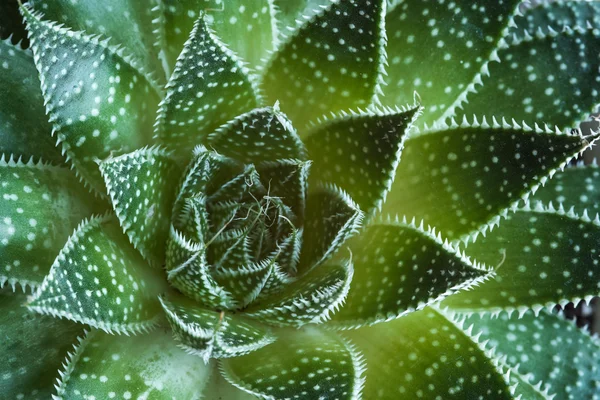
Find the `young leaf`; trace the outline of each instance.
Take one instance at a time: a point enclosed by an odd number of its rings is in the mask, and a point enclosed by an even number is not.
[[[36,315],[25,307],[26,298],[25,294],[12,293],[10,288],[0,289],[0,311],[2,315],[2,340],[0,340],[0,351],[3,356],[3,360],[0,364],[0,391],[5,399],[25,399],[40,400],[50,398],[54,390],[53,385],[58,375],[57,371],[61,368],[61,363],[83,330],[80,326],[69,321],[60,320],[45,316]]]
[[[541,382],[543,388],[556,395],[555,399],[591,399],[598,394],[598,384],[600,377],[597,361],[600,356],[600,344],[596,338],[581,330],[571,321],[544,311],[537,315],[531,310],[522,315],[501,313],[496,319],[488,315],[481,316],[475,315],[466,318],[465,325],[474,325],[474,331],[481,331],[481,340],[489,340],[489,345],[495,347],[498,355],[507,356],[506,363],[517,367],[520,374],[529,377],[530,381]]]
[[[360,393],[362,388],[364,367],[360,353],[351,345],[332,332],[324,332],[312,327],[301,330],[281,330],[275,343],[245,356],[222,360],[221,365],[223,374],[230,383],[251,394],[267,399],[277,399],[292,398],[302,400],[308,400],[326,398],[345,400],[361,399]]]
[[[0,197],[0,258],[0,287],[7,281],[13,288],[18,282],[23,288],[27,285],[33,287],[41,284],[57,254],[82,218],[89,217],[92,213],[104,211],[108,206],[96,199],[86,191],[67,167],[57,167],[31,161],[25,163],[1,156],[0,161],[0,177],[2,197]]]
[[[133,245],[140,251],[145,258],[155,265],[163,265],[165,255],[165,244],[167,239],[170,225],[172,207],[177,183],[180,176],[180,171],[169,153],[159,148],[145,148],[117,157],[108,159],[100,163],[100,170],[102,174],[115,211],[121,226]]]
[[[17,45],[13,45],[10,40],[0,40],[0,68],[2,79],[0,79],[0,153],[26,159],[33,157],[37,160],[42,159],[57,165],[64,164],[64,158],[56,145],[56,140],[51,137],[52,128],[46,117],[43,98],[39,89],[40,82],[31,53],[22,49]]]
[[[308,20],[280,44],[274,56],[270,61],[263,74],[262,87],[270,103],[281,102],[282,110],[300,127],[324,114],[369,105],[380,82],[381,68],[385,59],[385,42],[384,21],[386,0],[335,0]]]
[[[350,196],[367,215],[371,215],[385,201],[385,197],[392,184],[400,158],[406,135],[419,113],[420,107],[400,109],[388,109],[358,113],[344,113],[341,117],[326,121],[307,134],[305,141],[313,166],[310,178],[311,186],[319,181],[335,184],[347,192]]]
[[[378,398],[387,399],[410,396],[416,393],[422,393],[423,398],[433,399],[437,398],[513,400],[507,383],[493,360],[489,358],[489,352],[483,350],[477,342],[432,308],[428,308],[390,322],[347,332],[347,336],[362,350],[366,360],[366,385],[364,389],[364,399]]]
[[[392,188],[383,207],[383,213],[394,214],[405,214],[408,219],[415,217],[435,227],[452,240],[479,228],[521,199],[526,197],[558,169],[562,169],[575,155],[591,146],[596,138],[544,130],[535,125],[535,131],[526,125],[510,124],[503,120],[501,125],[493,118],[491,127],[485,118],[479,122],[476,117],[471,124],[465,119],[460,127],[453,120],[451,126],[439,125],[407,140]]]
[[[28,305],[32,310],[45,314],[68,319],[110,332],[129,334],[147,330],[155,324],[160,308],[157,296],[164,288],[163,278],[147,266],[143,259],[129,243],[127,238],[122,232],[116,217],[109,215],[102,217],[94,217],[82,223],[68,241],[56,259],[50,271]]]
[[[426,123],[430,123],[442,117],[443,113],[456,102],[461,102],[468,91],[473,91],[472,79],[478,80],[487,67],[489,58],[495,59],[497,46],[500,45],[520,0],[501,0],[497,1],[477,0],[444,1],[434,0],[393,0],[386,17],[386,30],[389,41],[387,46],[388,60],[385,94],[381,99],[382,103],[389,106],[412,103],[415,90],[426,106],[426,111],[422,117]]]
[[[181,159],[190,160],[192,148],[205,142],[207,135],[223,124],[237,116],[252,109],[258,105],[258,98],[247,70],[237,56],[226,47],[214,34],[207,25],[203,13],[196,22],[190,36],[177,60],[177,64],[167,86],[167,95],[161,104],[155,127],[155,137],[171,149],[176,149]]]
[[[109,46],[107,42],[80,32],[74,32],[50,22],[41,19],[39,14],[32,13],[26,6],[21,9],[27,22],[37,69],[40,73],[42,90],[46,105],[46,110],[53,125],[54,132],[79,176],[100,193],[104,193],[104,184],[96,162],[109,156],[128,152],[148,144],[151,138],[152,126],[152,116],[157,108],[160,95],[156,88],[128,57],[124,56],[119,49]]]
[[[580,217],[571,212],[567,213],[561,208],[557,212],[552,206],[545,208],[539,205],[532,210],[528,205],[503,219],[497,228],[467,246],[466,253],[489,265],[496,265],[496,276],[472,291],[459,293],[446,299],[442,304],[457,310],[482,311],[517,310],[521,312],[529,308],[540,309],[544,306],[552,309],[556,304],[593,296],[598,293],[599,266],[600,258],[598,244],[600,240],[600,223],[598,219],[591,221],[586,214]]]
[[[436,302],[462,289],[467,289],[478,284],[494,275],[484,267],[473,263],[457,250],[443,243],[440,236],[436,236],[435,231],[425,231],[413,224],[391,223],[371,225],[354,238],[350,239],[346,245],[354,256],[354,276],[344,306],[333,315],[330,325],[336,328],[352,328],[392,320]]]
[[[110,399],[114,398],[131,399],[165,399],[169,398],[188,399],[202,399],[202,394],[208,381],[211,368],[177,347],[167,331],[157,330],[150,333],[134,337],[114,336],[98,331],[89,332],[67,361],[57,388],[57,393],[62,399],[80,398]]]

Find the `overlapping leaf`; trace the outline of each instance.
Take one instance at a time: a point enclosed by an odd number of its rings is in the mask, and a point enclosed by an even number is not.
[[[317,13],[322,7],[326,7],[330,2],[330,0],[273,0],[277,10],[276,15],[276,19],[279,26],[280,33],[285,39],[285,35],[294,30],[298,24],[301,24],[303,18]]]

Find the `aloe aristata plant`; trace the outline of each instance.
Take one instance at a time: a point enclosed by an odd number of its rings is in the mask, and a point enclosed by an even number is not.
[[[560,1],[534,6],[520,0],[102,0],[30,0],[24,6],[9,1],[0,17],[0,43],[0,301],[1,397],[8,399],[291,399],[598,399],[600,343],[551,310],[557,304],[588,299],[600,292],[597,167],[565,167],[596,142],[598,134],[577,129],[600,101],[600,7],[593,1]]]

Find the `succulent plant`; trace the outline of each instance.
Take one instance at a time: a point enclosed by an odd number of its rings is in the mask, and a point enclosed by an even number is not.
[[[0,219],[0,346],[5,360],[0,366],[0,397],[8,399],[300,399],[596,399],[600,397],[599,341],[552,310],[558,304],[588,300],[600,292],[599,248],[600,236],[598,168],[578,163],[577,156],[594,145],[599,134],[579,129],[600,100],[600,5],[585,1],[560,1],[535,5],[520,0],[251,0],[31,0],[23,6],[9,0],[0,7]]]

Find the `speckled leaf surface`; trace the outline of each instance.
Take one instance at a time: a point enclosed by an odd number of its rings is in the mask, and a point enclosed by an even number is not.
[[[494,346],[498,355],[507,357],[506,362],[514,367],[518,365],[518,370],[521,375],[526,375],[532,383],[542,382],[542,389],[548,389],[549,393],[556,395],[555,399],[593,399],[597,397],[600,383],[600,371],[596,363],[600,355],[600,345],[596,338],[581,330],[571,321],[544,311],[536,316],[531,310],[520,317],[516,314],[509,315],[502,313],[497,317],[472,315],[466,319],[466,324],[473,324],[473,331],[482,332],[481,340],[489,340],[489,346]]]
[[[302,17],[316,14],[322,7],[326,7],[330,2],[330,0],[273,0],[277,10],[276,15],[276,19],[279,26],[280,34],[284,37],[296,28],[299,23],[301,25]]]
[[[562,32],[530,37],[512,42],[509,47],[498,50],[498,56],[501,61],[489,63],[489,76],[484,77],[482,85],[477,88],[477,92],[469,95],[461,113],[480,114],[490,111],[489,104],[494,103],[494,114],[498,117],[514,118],[520,120],[550,121],[561,127],[575,127],[591,113],[600,100],[600,95],[596,87],[600,81],[600,35],[597,29],[589,28],[585,27]]]
[[[194,147],[205,142],[207,135],[223,124],[258,105],[258,98],[248,71],[239,58],[220,41],[209,28],[202,14],[195,23],[189,38],[177,60],[176,66],[167,86],[166,99],[161,103],[156,125],[155,137],[162,143],[177,151],[182,158],[189,160]]]
[[[0,364],[0,390],[4,399],[11,400],[25,399],[38,400],[44,400],[49,398],[54,391],[55,380],[59,377],[58,371],[67,353],[77,341],[77,336],[83,334],[83,328],[69,321],[58,320],[48,316],[42,316],[36,315],[25,307],[26,295],[12,292],[10,288],[0,289],[0,308],[2,315],[0,350],[3,355],[3,360]]]
[[[163,265],[165,255],[165,246],[170,226],[172,207],[179,178],[181,173],[174,160],[168,152],[159,148],[145,148],[117,157],[107,159],[100,164],[100,169],[102,174],[115,211],[121,226],[133,245],[138,249],[147,260],[154,265]]]
[[[598,294],[598,278],[599,272],[597,266],[600,262],[598,243],[600,239],[600,220],[593,221],[584,216],[580,217],[560,210],[557,211],[539,206],[532,210],[527,207],[509,215],[506,219],[502,219],[499,226],[467,246],[466,253],[480,261],[495,266],[496,276],[472,291],[459,293],[446,299],[442,304],[457,310],[469,310],[494,311],[503,309],[514,310],[522,310],[533,307],[539,309],[545,306],[551,309],[554,305],[593,296]]]
[[[425,133],[410,138],[406,143],[393,185],[383,209],[384,213],[406,215],[409,219],[413,217],[437,228],[451,240],[478,228],[523,197],[527,197],[534,188],[546,180],[554,170],[563,168],[569,160],[588,147],[594,139],[575,135],[557,134],[552,131],[515,124],[499,123],[494,119],[485,120],[481,119],[472,123],[454,124],[450,126],[437,126]]]
[[[383,29],[386,2],[382,0],[338,0],[330,3],[282,41],[263,74],[262,87],[269,102],[280,101],[282,109],[301,131],[309,121],[315,120],[323,114],[369,105],[379,83],[381,66],[385,57],[383,47],[385,40]]]
[[[59,167],[30,162],[26,164],[21,162],[1,157],[0,162],[0,217],[0,286],[7,282],[11,285],[34,286],[41,284],[59,251],[82,218],[89,217],[94,212],[104,211],[108,206],[94,198],[77,180],[76,176],[66,167]]]
[[[43,98],[39,89],[40,84],[31,52],[21,49],[19,45],[14,45],[8,40],[0,40],[0,89],[0,152],[17,158],[21,157],[26,161],[31,157],[53,163],[57,165],[64,163],[64,159],[56,145],[56,138],[51,137],[52,129],[45,113]]]
[[[158,106],[159,94],[156,88],[120,51],[81,32],[73,32],[52,22],[41,19],[40,15],[30,12],[28,8],[23,8],[31,39],[36,67],[40,73],[47,114],[53,125],[54,132],[79,176],[100,193],[104,193],[104,186],[96,162],[111,155],[128,152],[148,144],[152,134],[153,116]],[[77,58],[77,64],[70,59]]]
[[[115,336],[94,330],[89,332],[67,361],[58,389],[59,396],[66,399],[90,398],[103,399],[155,399],[160,400],[183,399],[201,399],[212,369],[177,347],[167,331],[159,330],[137,337]]]
[[[165,288],[163,278],[156,272],[151,270],[137,251],[129,243],[118,224],[117,218],[111,215],[100,217],[94,217],[82,223],[69,240],[56,259],[44,281],[28,304],[29,308],[41,313],[72,320],[111,332],[122,333],[134,333],[147,330],[153,327],[160,309],[157,296]]]
[[[325,121],[308,134],[305,141],[309,154],[309,159],[313,160],[309,183],[314,186],[318,181],[336,184],[349,195],[367,215],[372,214],[385,201],[385,197],[392,184],[407,134],[418,114],[419,107],[400,109],[388,109],[375,112],[353,113],[343,115],[339,118]]]
[[[423,398],[466,399],[512,399],[508,386],[498,369],[476,342],[438,312],[430,308],[420,311],[387,323],[352,331],[345,334],[362,350],[366,361],[366,383],[363,396],[366,399],[390,399],[422,393]]]
[[[336,328],[349,328],[389,321],[439,301],[457,291],[477,285],[492,275],[486,267],[473,263],[461,254],[459,250],[444,243],[435,233],[410,224],[390,222],[386,224],[380,223],[366,227],[359,235],[349,240],[346,245],[354,257],[354,276],[344,306],[333,315],[330,325]]]
[[[466,1],[420,0],[394,0],[389,8],[386,18],[386,29],[388,37],[387,51],[389,64],[382,103],[391,106],[413,102],[414,90],[418,93],[426,109],[422,120],[430,123],[442,117],[443,113],[454,104],[462,101],[474,78],[479,77],[506,31],[520,0],[500,0],[491,2],[486,0]]]
[[[300,330],[281,330],[277,341],[271,345],[245,356],[220,361],[225,378],[237,387],[261,398],[270,399],[294,398],[302,400],[310,400],[320,398],[333,398],[343,400],[351,400],[359,398],[363,382],[363,367],[362,358],[357,349],[334,333],[320,331],[313,327]]]

